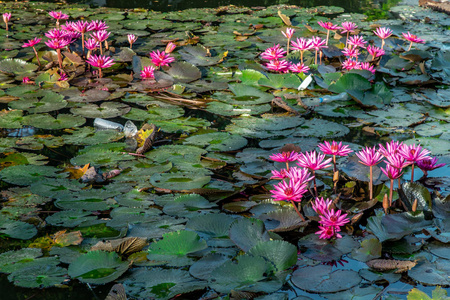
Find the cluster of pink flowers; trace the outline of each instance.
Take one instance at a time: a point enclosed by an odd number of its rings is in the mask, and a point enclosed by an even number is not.
[[[310,39],[300,38],[293,39],[295,30],[287,27],[286,32],[282,31],[282,33],[287,39],[287,52],[278,44],[268,48],[260,55],[262,59],[269,60],[265,65],[269,70],[281,73],[286,73],[290,71],[300,73],[300,72],[307,73],[310,68],[304,64],[303,59],[304,51],[311,50],[315,50],[315,56],[314,63],[318,64],[318,53],[320,59],[319,63],[321,63],[322,53],[322,49],[327,47],[330,33],[332,31],[340,31],[341,34],[346,34],[346,41],[345,46],[342,52],[346,59],[342,63],[342,70],[348,70],[357,69],[370,71],[375,74],[375,67],[370,63],[376,58],[385,54],[383,48],[385,44],[385,40],[391,36],[393,32],[390,28],[384,27],[380,27],[375,30],[374,34],[381,39],[381,48],[374,45],[367,45],[368,43],[362,36],[358,35],[350,36],[351,34],[355,34],[358,27],[354,22],[342,22],[341,26],[328,22],[319,21],[318,24],[328,32],[325,40],[317,36]],[[405,39],[410,42],[408,50],[409,51],[413,43],[424,43],[425,41],[408,32],[402,34]],[[285,55],[289,53],[289,49],[300,52],[300,62],[295,64],[287,60]],[[363,49],[369,54],[368,61],[364,62],[358,61]]]
[[[316,171],[329,168],[332,161],[336,172],[336,156],[347,156],[353,152],[348,146],[336,141],[327,142],[317,145],[323,154],[314,151],[302,153],[291,151],[272,154],[269,158],[274,161],[285,163],[286,167],[279,170],[272,170],[272,179],[281,180],[271,192],[274,201],[287,201],[291,202],[299,215],[303,220],[303,217],[297,209],[296,203],[301,203],[304,196],[308,193],[316,199],[312,206],[321,219],[318,233],[322,239],[340,238],[340,227],[349,222],[345,215],[339,210],[330,209],[331,200],[319,199],[316,186]],[[381,169],[391,181],[392,190],[392,180],[399,178],[403,173],[403,168],[416,164],[426,175],[428,171],[444,166],[444,164],[437,164],[437,159],[429,157],[430,152],[420,146],[412,145],[408,146],[396,141],[392,141],[384,146],[380,144],[378,148],[374,147],[367,147],[356,153],[361,163],[371,168],[371,185],[372,183],[372,167],[381,162],[385,158],[386,167]],[[315,193],[310,190],[310,181],[314,182]],[[294,162],[298,166],[291,166]],[[333,156],[327,159],[326,155]]]

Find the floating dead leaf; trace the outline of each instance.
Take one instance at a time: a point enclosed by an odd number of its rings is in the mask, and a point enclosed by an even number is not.
[[[116,247],[113,250],[120,254],[127,256],[132,254],[133,253],[141,251],[147,244],[146,240],[141,238],[135,237],[133,237],[126,240],[121,243]]]
[[[103,182],[104,180],[102,176],[103,175],[98,174],[95,168],[93,167],[89,167],[80,179],[83,183],[94,182]]]
[[[382,259],[374,259],[367,262],[366,263],[369,267],[374,269],[378,271],[391,271],[395,270],[394,274],[395,273],[401,273],[409,270],[413,268],[417,263],[418,262],[412,261],[402,261],[398,260]]]
[[[127,298],[124,286],[121,284],[115,284],[111,289],[107,296],[105,300],[127,300]]]
[[[111,241],[109,241],[103,242],[105,241],[100,241],[91,247],[90,251],[97,251],[95,250],[106,251],[110,252],[114,251],[114,247],[112,245]]]
[[[246,36],[237,36],[236,35],[235,40],[241,42],[239,41],[244,41],[248,39],[248,37]]]
[[[262,24],[256,24],[251,26],[256,30],[263,28],[265,26]]]
[[[79,179],[85,175],[85,174],[89,168],[90,164],[88,163],[82,167],[78,167],[76,166],[65,168],[64,171],[70,173],[69,178],[70,179]]]
[[[58,232],[53,236],[53,240],[58,246],[65,247],[71,245],[79,245],[82,241],[83,239],[80,231],[75,231],[67,233],[65,232],[68,230],[63,230]]]
[[[278,15],[287,26],[292,26],[292,24],[289,17],[283,14],[282,13],[279,9],[278,11]]]
[[[304,26],[305,26],[310,32],[315,33],[319,31],[314,29],[310,26],[305,24]]]
[[[148,151],[152,146],[156,135],[157,129],[155,125],[153,124],[147,124],[147,123],[143,125],[143,126],[138,132],[136,136],[136,139],[138,143],[138,147],[140,147],[136,150],[136,154],[142,154]]]

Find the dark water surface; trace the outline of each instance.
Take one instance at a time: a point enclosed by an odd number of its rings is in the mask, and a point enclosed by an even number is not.
[[[102,6],[120,8],[142,8],[165,12],[181,10],[192,8],[212,8],[229,5],[252,7],[261,6],[268,6],[281,4],[290,5],[295,5],[303,7],[326,6],[338,6],[344,8],[346,12],[357,12],[362,13],[368,10],[379,9],[383,8],[383,6],[395,1],[389,0],[303,0],[219,0],[127,0],[67,0],[68,3],[84,3],[96,6]]]

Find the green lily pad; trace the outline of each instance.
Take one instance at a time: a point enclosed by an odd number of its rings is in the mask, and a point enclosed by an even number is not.
[[[278,232],[282,232],[291,231],[303,227],[307,226],[308,223],[301,220],[295,210],[290,208],[279,208],[263,214],[258,217],[266,223],[266,227],[269,231]],[[269,220],[270,224],[274,224],[273,226],[269,227]]]
[[[355,259],[364,262],[366,262],[372,259],[379,258],[381,255],[382,244],[379,242],[377,238],[369,238],[371,239],[366,239],[361,242],[361,247],[356,249],[353,249],[351,256]]]
[[[76,115],[80,115],[87,118],[102,118],[106,119],[121,116],[129,112],[132,108],[127,105],[122,103],[112,102],[103,102],[100,106],[93,104],[87,104],[81,107],[71,109],[71,113]]]
[[[432,203],[431,195],[428,189],[418,182],[411,182],[403,182],[401,190],[398,192],[403,202],[411,212],[413,203],[417,200],[417,210],[422,211],[431,211]]]
[[[192,133],[198,131],[199,129],[208,127],[211,123],[205,119],[188,117],[180,117],[180,118],[168,120],[155,120],[151,122],[161,130],[161,131],[169,133],[176,133],[183,132]]]
[[[26,165],[19,165],[6,168],[0,171],[0,176],[2,180],[11,184],[25,186],[41,180],[44,178],[62,178],[67,177],[68,173],[59,173],[60,169],[54,167],[48,166]]]
[[[318,293],[332,293],[347,290],[357,285],[361,282],[361,278],[356,271],[348,270],[336,270],[332,272],[332,266],[318,265],[316,266],[310,266],[298,269],[292,275],[291,279],[294,285],[309,292]]]
[[[376,295],[380,292],[382,291],[382,287],[373,286],[369,286],[365,287],[356,286],[348,290],[331,294],[322,295],[330,300],[350,299],[367,300],[372,300],[374,295]]]
[[[408,271],[408,275],[415,280],[423,284],[430,285],[437,285],[446,286],[450,285],[450,279],[448,275],[450,272],[450,264],[449,260],[445,259],[438,259],[433,262],[425,261],[420,263],[410,270]]]
[[[175,62],[171,64],[171,68],[167,70],[167,73],[173,77],[176,81],[188,83],[196,80],[200,78],[201,78],[201,73],[199,69],[195,66],[187,62]]]
[[[54,226],[75,227],[85,222],[90,221],[97,220],[97,216],[90,216],[92,212],[87,212],[80,210],[64,210],[66,211],[61,211],[54,214],[46,218],[46,222]]]
[[[0,112],[0,128],[22,128],[23,116],[23,111],[19,110],[3,110],[1,111]]]
[[[233,218],[225,214],[207,214],[205,215],[197,216],[189,219],[185,227],[188,229],[194,230],[200,233],[205,234],[213,238],[228,238],[230,226],[236,220]]]
[[[11,102],[9,106],[14,109],[26,110],[30,113],[40,113],[54,111],[59,110],[67,106],[67,101],[63,100],[63,96],[51,91],[42,91],[41,93],[37,93],[34,97],[28,97]]]
[[[330,91],[338,94],[343,92],[355,90],[358,91],[362,91],[367,90],[371,88],[371,85],[369,81],[361,75],[352,73],[346,73],[340,77],[337,81],[329,86],[328,89]]]
[[[42,256],[42,250],[39,248],[21,248],[23,249],[9,251],[4,253],[0,254],[0,272],[5,273],[11,273],[15,271],[19,270],[23,268],[29,263],[35,261],[38,257]]]
[[[450,141],[442,139],[436,138],[428,138],[424,137],[426,138],[409,139],[404,141],[404,144],[408,145],[415,144],[420,144],[422,147],[427,149],[432,152],[433,155],[438,155],[436,156],[450,154]]]
[[[225,255],[217,253],[210,253],[194,263],[189,269],[189,273],[193,276],[199,279],[207,280],[211,277],[211,273],[219,266],[230,259]]]
[[[188,45],[179,50],[178,52],[184,60],[190,63],[195,66],[209,66],[217,64],[221,62],[227,55],[228,51],[215,56],[211,56],[211,54],[208,49],[201,45],[197,45],[193,46],[192,45]]]
[[[75,127],[78,127],[82,125],[86,122],[86,119],[80,116],[75,116],[68,114],[59,114],[55,120],[51,115],[47,114],[38,114],[36,115],[29,115],[24,118],[24,124],[38,128],[56,130]]]
[[[211,133],[196,135],[189,137],[184,141],[184,144],[199,146],[203,147],[208,146],[206,149],[208,151],[234,151],[246,146],[248,140],[238,135],[234,135],[224,132],[215,132]]]
[[[252,218],[244,218],[235,221],[231,226],[229,235],[231,240],[241,249],[246,252],[260,242],[265,241],[269,241],[270,239],[269,233],[265,230],[264,224],[261,220]]]
[[[359,271],[359,275],[366,280],[373,282],[385,280],[392,284],[393,283],[397,282],[402,277],[401,274],[391,272],[391,273],[384,272],[380,272],[370,269],[362,269]]]
[[[293,266],[297,263],[297,248],[293,245],[285,241],[275,240],[270,240],[268,241],[262,241],[257,244],[250,249],[247,253],[256,256],[260,256],[264,258],[270,262],[275,266],[275,271],[280,272],[289,268]]]
[[[91,127],[85,126],[81,128],[69,129],[65,131],[71,134],[63,135],[64,143],[74,145],[90,145],[107,143],[114,142],[119,140],[123,137],[123,133],[119,132],[115,130],[104,130],[96,131]]]
[[[312,233],[300,239],[298,243],[299,247],[305,247],[308,249],[301,254],[309,258],[320,261],[327,262],[335,260],[339,260],[342,256],[350,252],[359,246],[359,243],[355,241],[351,236],[345,235],[340,239],[332,240],[328,240],[320,239],[318,234]]]
[[[157,173],[151,176],[150,181],[151,184],[156,187],[165,189],[178,191],[185,190],[189,190],[202,188],[205,185],[210,182],[211,178],[210,176],[205,176],[198,173],[192,172],[177,172],[173,173]]]
[[[333,138],[337,137],[344,136],[350,132],[350,129],[344,125],[340,124],[334,122],[321,119],[311,119],[305,121],[300,127],[299,125],[293,135],[296,136],[307,136],[329,138]]]
[[[0,236],[3,235],[7,237],[18,239],[27,240],[31,238],[37,234],[37,228],[31,224],[16,220],[10,219],[3,215],[0,218]]]
[[[301,85],[302,81],[298,76],[292,73],[289,73],[285,74],[267,74],[267,77],[262,77],[264,78],[259,79],[258,83],[263,86],[269,87],[274,89],[291,88],[296,89]]]
[[[197,280],[189,275],[189,272],[183,270],[177,269],[145,268],[136,268],[122,281],[128,296],[129,295],[136,298],[155,299],[171,299],[177,295],[191,292],[197,290],[203,289],[207,286],[206,282]]]
[[[268,112],[272,109],[270,104],[252,105],[236,105],[229,104],[222,102],[209,102],[206,110],[210,112],[218,115],[227,116],[237,116],[245,114],[252,115],[259,115]]]
[[[233,97],[226,97],[229,98],[226,102],[229,104],[238,105],[251,105],[262,104],[271,102],[274,97],[272,94],[266,93],[255,87],[244,85],[246,84],[229,84],[229,89],[236,95]]]
[[[141,109],[133,108],[126,114],[122,116],[127,119],[138,121],[146,121],[150,123],[156,122],[158,121],[175,119],[183,116],[184,111],[181,107],[173,106],[167,107],[161,106],[154,104],[149,103],[148,110],[146,111]]]
[[[13,283],[17,286],[28,288],[43,288],[61,285],[68,280],[67,269],[59,267],[52,265],[37,265],[18,270],[12,273],[8,276],[8,280]]]
[[[171,201],[165,204],[163,210],[166,214],[174,216],[183,217],[194,217],[204,213],[211,212],[207,209],[209,209],[216,206],[216,204],[210,202],[202,196],[195,194],[189,194],[176,197]]]
[[[104,284],[112,281],[118,278],[128,269],[130,263],[121,260],[116,252],[92,251],[78,257],[78,258],[69,265],[68,272],[69,276],[82,282],[93,284]]]
[[[23,60],[19,59],[5,59],[1,61],[0,62],[0,71],[6,73],[15,74],[30,73],[38,69],[38,66],[27,62]]]
[[[232,290],[238,291],[259,292],[264,292],[268,293],[276,291],[282,286],[282,282],[279,280],[269,280],[265,274],[270,267],[270,263],[261,257],[256,257],[248,255],[243,255],[238,258],[237,264],[230,260],[217,267],[211,274],[209,281],[212,288],[221,293],[228,293]]]

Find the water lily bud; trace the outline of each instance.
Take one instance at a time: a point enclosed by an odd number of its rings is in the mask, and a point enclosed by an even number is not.
[[[417,198],[416,198],[413,203],[412,207],[412,211],[415,212],[416,212],[418,204],[418,202]]]
[[[386,193],[383,198],[383,208],[386,214],[388,214],[388,210],[390,206],[389,203],[388,195]]]

